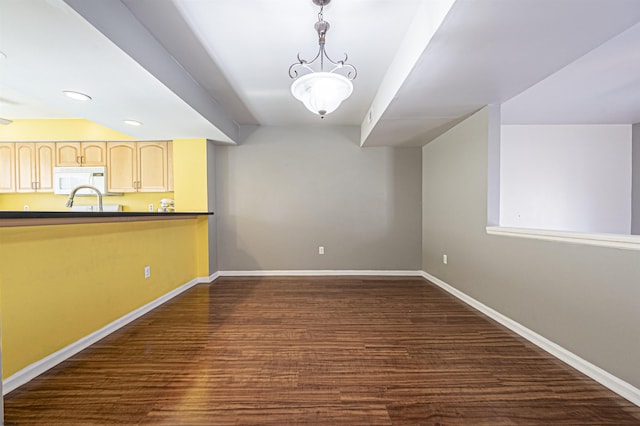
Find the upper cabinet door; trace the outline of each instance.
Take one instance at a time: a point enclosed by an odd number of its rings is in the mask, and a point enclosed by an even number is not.
[[[107,144],[108,189],[112,192],[166,192],[168,188],[169,176],[168,159],[168,142],[163,141],[159,142],[111,142]]]
[[[137,151],[135,142],[115,142],[107,144],[107,168],[108,190],[111,192],[135,192],[137,188]]]
[[[106,166],[106,142],[58,142],[56,145],[56,166],[63,167],[92,166]]]
[[[107,161],[106,158],[106,142],[82,142],[81,146],[82,160],[82,166],[106,166]]]
[[[25,142],[15,144],[16,158],[16,192],[53,192],[53,169],[55,153],[55,143]]]
[[[36,155],[34,143],[16,143],[15,147],[16,155],[16,192],[35,192],[36,186],[36,163],[35,159]]]
[[[39,192],[54,192],[53,183],[53,172],[55,161],[55,143],[35,143],[35,157],[36,165],[35,163],[37,181],[36,190]]]
[[[168,156],[167,142],[138,142],[138,182],[137,187],[139,191],[146,192],[166,192],[168,189],[168,168],[167,164]]]
[[[59,142],[55,144],[56,146],[56,166],[61,167],[76,167],[81,165],[81,156],[82,158],[81,143],[79,142]]]
[[[15,192],[15,143],[0,143],[0,193],[6,193]]]

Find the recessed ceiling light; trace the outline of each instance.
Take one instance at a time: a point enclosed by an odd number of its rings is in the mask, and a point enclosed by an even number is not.
[[[87,101],[92,99],[90,96],[80,92],[70,91],[63,91],[64,94],[68,97],[75,100],[83,101]]]
[[[130,120],[128,119],[123,121],[124,123],[133,126],[138,126],[142,125],[142,123],[138,121],[134,120]]]

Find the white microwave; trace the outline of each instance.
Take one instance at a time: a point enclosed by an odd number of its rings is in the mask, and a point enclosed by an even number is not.
[[[103,195],[107,194],[107,172],[106,167],[54,167],[54,194],[70,194],[73,189],[81,185],[88,185],[97,188]],[[81,189],[76,192],[76,195],[91,195],[96,196],[95,192],[89,189]]]

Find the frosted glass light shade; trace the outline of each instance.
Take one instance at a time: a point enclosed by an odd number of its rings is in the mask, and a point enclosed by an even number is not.
[[[350,80],[346,77],[342,75],[328,72],[314,72],[300,77],[293,81],[291,88],[292,95],[304,104],[306,108],[322,117],[336,110],[341,103],[350,96],[353,90],[353,86]]]

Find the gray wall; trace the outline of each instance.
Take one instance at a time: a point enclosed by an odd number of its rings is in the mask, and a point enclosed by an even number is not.
[[[631,226],[631,234],[640,235],[640,123],[639,123],[632,126],[632,203]]]
[[[640,388],[640,334],[637,329],[640,322],[640,252],[545,241],[486,235],[489,143],[489,129],[500,123],[489,123],[489,109],[485,108],[423,148],[423,270],[633,385]],[[448,265],[442,263],[442,254],[448,254]]]
[[[419,270],[421,265],[421,148],[359,148],[359,128],[319,125],[300,127],[261,127],[248,134],[242,144],[232,147],[216,146],[217,221],[218,267],[222,271],[256,270]],[[318,255],[319,245],[325,246],[325,255]]]
[[[217,248],[217,219],[216,190],[215,142],[208,139],[206,148],[207,160],[207,208],[209,212],[214,212],[214,216],[209,216],[208,221],[209,260],[209,274],[212,274],[218,271]]]

